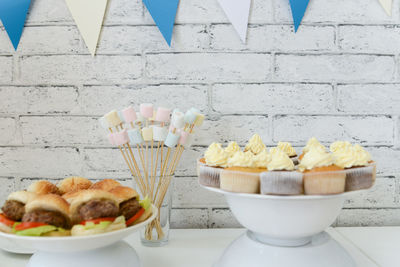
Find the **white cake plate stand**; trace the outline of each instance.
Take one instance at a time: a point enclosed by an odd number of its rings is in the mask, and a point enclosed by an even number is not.
[[[235,193],[209,187],[203,187],[211,191],[224,194],[234,216],[248,231],[230,244],[216,263],[214,267],[239,267],[243,266],[254,267],[322,267],[355,267],[356,265],[354,261],[344,248],[327,234],[324,230],[330,226],[335,220],[343,206],[345,199],[359,191],[347,192],[342,194],[314,196],[307,195],[295,196],[281,196]]]
[[[18,247],[21,250],[31,250],[36,251],[29,261],[27,267],[87,267],[91,266],[102,267],[108,267],[112,266],[119,267],[141,267],[140,260],[135,250],[125,242],[120,240],[125,238],[129,235],[141,229],[155,218],[158,212],[157,208],[153,204],[152,208],[153,214],[145,221],[136,225],[112,232],[102,234],[87,236],[53,237],[29,237],[13,235],[0,232],[0,248],[10,251],[10,247],[14,248]]]

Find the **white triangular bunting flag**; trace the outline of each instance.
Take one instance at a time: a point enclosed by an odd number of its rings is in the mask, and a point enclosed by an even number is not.
[[[391,16],[392,12],[392,0],[379,0],[380,3],[384,9],[386,13],[390,16]]]
[[[251,3],[251,0],[217,0],[231,23],[238,34],[243,43],[246,43],[246,39],[248,24],[249,15]]]
[[[67,5],[88,48],[93,57],[95,54],[99,37],[103,22],[108,0],[66,0]]]

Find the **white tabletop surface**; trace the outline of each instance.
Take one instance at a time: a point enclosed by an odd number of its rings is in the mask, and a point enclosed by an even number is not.
[[[140,243],[138,234],[134,234],[126,239],[129,244],[135,248],[141,259],[144,267],[185,267],[189,266],[194,267],[202,267],[211,266],[218,258],[226,247],[235,239],[244,233],[244,229],[189,229],[185,230],[171,230],[170,237],[170,242],[167,246],[159,248],[153,248],[143,247]],[[347,249],[359,267],[400,267],[400,227],[356,227],[354,228],[330,228],[326,231]],[[10,253],[0,250],[0,266],[9,267],[25,267],[31,255],[20,255]]]

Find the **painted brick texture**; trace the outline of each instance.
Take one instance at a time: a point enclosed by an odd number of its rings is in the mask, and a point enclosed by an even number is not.
[[[91,57],[63,0],[35,0],[32,5],[18,51],[14,52],[3,28],[0,24],[0,184],[0,202],[13,190],[23,188],[36,179],[49,179],[55,182],[69,175],[81,175],[94,179],[115,178],[126,184],[132,184],[129,172],[118,150],[108,144],[104,132],[97,124],[97,118],[112,109],[147,102],[173,107],[177,106],[184,110],[195,106],[208,116],[202,129],[198,130],[194,146],[186,152],[177,170],[174,188],[172,226],[179,228],[206,228],[239,227],[222,196],[206,191],[198,185],[196,175],[196,159],[201,156],[207,145],[214,141],[225,143],[235,139],[243,146],[254,132],[258,132],[269,147],[281,140],[292,141],[299,151],[310,136],[317,136],[325,145],[337,139],[346,139],[366,146],[378,164],[378,178],[374,188],[348,199],[335,225],[345,226],[362,225],[400,225],[400,219],[400,18],[400,3],[394,0],[392,17],[387,16],[376,0],[320,0],[311,2],[298,33],[294,33],[288,2],[279,0],[254,0],[250,21],[247,44],[242,44],[216,0],[199,0],[181,1],[177,17],[171,48],[167,46],[140,0],[114,0],[110,2],[98,48],[98,57]]]

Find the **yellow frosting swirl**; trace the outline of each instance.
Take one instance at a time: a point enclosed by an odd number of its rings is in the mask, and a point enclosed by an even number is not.
[[[333,143],[330,146],[330,151],[333,153],[337,152],[341,150],[345,150],[352,146],[350,142],[346,141],[337,141]]]
[[[289,142],[279,142],[277,146],[277,148],[278,148],[284,152],[290,157],[296,156],[297,155],[295,150]]]
[[[335,164],[340,167],[345,168],[349,168],[357,166],[366,166],[371,159],[371,157],[369,153],[363,148],[359,145],[355,145],[339,150],[338,150],[333,154],[335,159]]]
[[[313,137],[309,139],[305,147],[304,147],[302,151],[303,153],[304,154],[308,152],[312,149],[315,148],[320,149],[324,151],[326,151],[326,150],[325,146],[320,143],[315,137]]]
[[[361,146],[357,144],[353,146],[353,148],[356,152],[357,161],[356,162],[354,166],[364,166],[368,164],[371,160],[371,156],[369,152],[368,152]]]
[[[271,148],[270,151],[270,160],[267,165],[267,167],[269,171],[278,170],[294,170],[294,164],[292,160],[289,157],[286,152],[278,148]]]
[[[234,157],[229,158],[228,161],[227,166],[230,167],[254,167],[254,154],[251,152],[250,151],[246,152],[241,151],[237,151],[233,156]]]
[[[225,147],[225,151],[228,155],[228,157],[232,157],[237,151],[240,151],[240,147],[239,146],[236,142],[230,142],[226,148]]]
[[[260,135],[256,134],[254,134],[249,140],[245,148],[245,151],[250,151],[254,154],[256,155],[260,153],[264,150],[266,149],[266,147],[261,138]]]
[[[205,158],[206,164],[210,166],[214,166],[225,167],[227,163],[228,159],[228,154],[225,152],[220,143],[212,143],[208,148],[205,153]]]
[[[267,168],[267,165],[270,159],[270,156],[266,150],[266,149],[264,150],[258,154],[254,156],[253,161],[254,159],[254,166],[258,168]]]
[[[319,148],[312,148],[306,153],[302,159],[299,164],[299,170],[301,171],[310,170],[316,167],[320,167],[333,165],[334,163],[334,159],[333,155]]]

